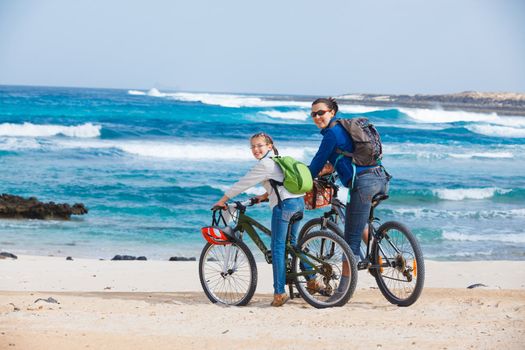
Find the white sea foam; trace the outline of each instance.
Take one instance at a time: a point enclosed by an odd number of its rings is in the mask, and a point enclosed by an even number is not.
[[[14,151],[30,149],[40,149],[42,146],[36,139],[30,138],[1,137],[0,140],[0,150],[5,151]]]
[[[512,153],[508,152],[481,152],[479,153],[464,153],[460,154],[454,153],[450,153],[449,156],[453,158],[467,159],[476,158],[513,158],[514,156]]]
[[[268,111],[260,112],[261,114],[266,115],[272,118],[279,119],[289,120],[304,121],[308,120],[309,117],[308,112],[304,111],[297,111],[283,112],[272,110]]]
[[[128,90],[128,94],[133,95],[146,95],[146,92],[141,91],[137,90]]]
[[[507,126],[492,125],[486,124],[482,124],[480,125],[472,125],[466,126],[467,129],[475,133],[493,137],[518,138],[525,138],[525,128],[519,128]]]
[[[436,109],[416,109],[400,108],[399,111],[405,114],[413,120],[419,123],[448,123],[459,122],[478,123],[465,126],[470,131],[475,133],[493,137],[520,138],[525,138],[525,117],[519,117],[499,116],[495,113],[478,113],[459,111],[447,111]]]
[[[496,218],[501,219],[522,218],[525,217],[525,208],[504,210],[481,210],[477,211],[469,210],[442,210],[423,208],[397,208],[392,211],[397,215],[413,217],[420,219],[437,218],[452,218],[456,219],[461,218],[486,219],[492,219]]]
[[[148,89],[147,95],[153,97],[164,97],[168,94],[162,93],[158,90],[159,89],[153,88],[149,90]]]
[[[255,160],[248,147],[244,144],[227,144],[205,143],[191,140],[168,142],[144,141],[126,141],[104,140],[95,140],[79,142],[71,140],[57,140],[54,144],[61,148],[103,149],[112,148],[131,154],[147,158],[178,159],[204,161],[219,161],[223,160],[232,161],[238,161]],[[312,152],[312,148],[301,149],[283,146],[278,148],[281,154],[291,156],[299,160],[305,160],[307,152]]]
[[[165,93],[154,88],[146,92],[134,90],[129,90],[127,94],[136,95],[146,95],[154,97],[160,97],[169,98],[181,101],[192,102],[200,102],[204,104],[215,105],[232,108],[249,107],[274,107],[283,106],[307,108],[310,108],[310,103],[290,100],[267,100],[257,96],[230,94],[200,93],[181,92],[171,93]]]
[[[400,108],[398,110],[417,122],[430,123],[441,123],[466,122],[488,122],[495,123],[500,119],[496,113],[492,113],[488,114],[484,113],[478,113],[459,111],[446,111],[438,109],[422,109]]]
[[[463,188],[461,189],[437,189],[432,191],[438,198],[446,200],[459,201],[467,199],[475,199],[475,200],[491,198],[496,194],[504,194],[513,191],[509,189],[493,188]]]
[[[377,127],[385,127],[398,128],[407,129],[428,130],[433,130],[435,131],[444,130],[451,127],[448,125],[442,125],[424,124],[420,123],[416,124],[403,124],[379,123],[375,123],[373,124]]]
[[[459,241],[472,241],[476,242],[483,241],[491,241],[513,243],[525,243],[525,232],[519,233],[502,233],[480,234],[463,233],[451,231],[443,231],[442,236],[445,240]]]
[[[278,114],[268,115],[274,118],[283,118],[288,119],[297,118],[297,120],[306,120],[311,106],[311,101],[296,101],[289,99],[267,99],[260,96],[251,95],[229,94],[207,93],[175,92],[177,93],[165,93],[154,88],[146,92],[135,90],[129,90],[127,94],[136,95],[146,95],[154,97],[160,97],[169,98],[181,101],[190,102],[198,102],[210,105],[216,105],[224,107],[236,108],[245,107],[267,108],[276,107],[295,107],[304,109],[304,112],[300,111],[290,112],[296,115],[291,118],[286,118]],[[343,113],[364,113],[374,111],[382,108],[356,105],[340,105],[339,110]],[[299,113],[303,113],[307,116],[298,119]]]
[[[349,113],[353,114],[358,113],[366,113],[381,110],[385,109],[384,108],[376,107],[372,107],[357,105],[346,105],[342,104],[340,105],[339,106],[339,111],[343,113]]]
[[[473,159],[477,158],[486,159],[508,159],[515,158],[524,152],[525,148],[516,145],[508,146],[498,146],[498,151],[487,152],[482,148],[475,146],[442,145],[438,144],[396,143],[390,144],[383,144],[385,157],[396,156],[403,156],[420,159],[444,159],[448,158],[463,159]]]
[[[0,136],[31,137],[48,137],[61,135],[78,138],[92,138],[99,137],[100,135],[101,126],[88,123],[76,126],[50,125],[39,125],[25,122],[27,123],[19,124],[6,123],[0,124]]]

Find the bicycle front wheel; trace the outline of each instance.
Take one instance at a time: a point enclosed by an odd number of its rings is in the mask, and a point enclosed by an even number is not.
[[[249,302],[253,296],[257,285],[257,268],[253,255],[244,242],[238,240],[238,242],[225,245],[214,245],[207,243],[204,247],[201,254],[199,262],[199,275],[201,284],[205,293],[211,302],[229,305],[243,306]]]
[[[400,222],[387,222],[380,226],[378,230],[381,236],[379,240],[374,242],[372,250],[374,259],[371,271],[375,278],[381,292],[390,303],[400,306],[408,306],[416,302],[422,292],[425,276],[425,269],[423,255],[421,249],[417,240],[408,228],[401,223]]]
[[[330,231],[314,231],[302,238],[297,245],[298,252],[294,255],[292,261],[292,272],[295,277],[295,285],[303,299],[311,305],[317,308],[324,308],[345,305],[354,293],[357,283],[357,263],[349,247],[343,238]]]

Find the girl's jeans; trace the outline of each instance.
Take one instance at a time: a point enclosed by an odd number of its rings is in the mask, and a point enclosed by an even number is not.
[[[360,259],[360,252],[361,236],[369,217],[372,199],[374,195],[381,193],[387,193],[388,189],[388,179],[383,168],[379,167],[372,172],[366,173],[362,175],[357,174],[353,188],[351,191],[350,203],[346,206],[345,229],[345,240],[349,245],[358,262]]]
[[[273,285],[275,294],[281,294],[285,293],[285,289],[284,289],[286,281],[285,251],[288,226],[290,219],[296,212],[304,210],[304,201],[302,196],[297,198],[291,198],[283,200],[281,206],[277,205],[273,207],[272,213],[271,232],[272,230],[271,239],[272,263],[274,284]],[[293,224],[291,232],[291,242],[293,246],[296,243],[296,239],[300,221],[298,221]]]

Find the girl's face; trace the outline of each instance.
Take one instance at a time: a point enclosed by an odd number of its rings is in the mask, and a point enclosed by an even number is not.
[[[313,105],[311,109],[311,115],[314,122],[319,129],[323,129],[327,127],[330,121],[335,115],[335,111],[331,109],[324,103],[318,103]]]
[[[269,151],[273,149],[273,145],[268,143],[267,142],[265,138],[266,137],[261,136],[259,137],[252,138],[250,142],[251,146],[251,150],[254,157],[259,160],[263,158],[267,153]]]

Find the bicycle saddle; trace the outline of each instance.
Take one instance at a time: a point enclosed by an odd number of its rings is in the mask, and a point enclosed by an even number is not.
[[[372,202],[374,206],[377,206],[380,202],[389,198],[389,195],[382,193],[378,193],[380,194],[376,194],[372,199]]]
[[[303,217],[303,212],[299,211],[295,213],[294,213],[292,217],[291,216],[289,225],[293,225],[296,222],[302,219]]]

